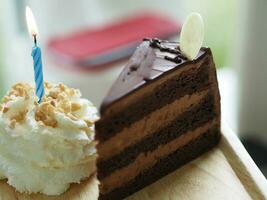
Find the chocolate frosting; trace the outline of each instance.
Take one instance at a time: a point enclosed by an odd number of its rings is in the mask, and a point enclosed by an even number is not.
[[[105,110],[115,102],[141,87],[152,82],[154,80],[158,78],[166,73],[171,71],[178,67],[180,67],[185,64],[189,64],[198,60],[205,54],[210,50],[207,48],[201,48],[196,58],[191,61],[186,58],[181,52],[179,47],[179,43],[172,42],[155,39],[144,39],[142,43],[139,45],[127,64],[111,88],[107,95],[104,99],[100,109],[101,114],[103,114]]]

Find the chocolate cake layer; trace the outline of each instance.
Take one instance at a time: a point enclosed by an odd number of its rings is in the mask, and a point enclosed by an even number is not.
[[[192,94],[198,91],[206,90],[209,86],[210,81],[209,78],[209,60],[207,59],[197,68],[191,68],[185,71],[176,77],[168,80],[164,83],[155,88],[154,92],[146,94],[141,98],[134,102],[130,104],[126,108],[111,115],[107,117],[103,116],[96,124],[97,133],[95,138],[101,142],[102,142],[108,139],[113,136],[120,131],[125,127],[129,127],[132,123],[136,121],[157,109],[161,108],[166,104],[173,102],[173,101],[182,97],[187,94]]]
[[[219,142],[220,136],[220,132],[219,127],[215,126],[216,127],[211,128],[205,133],[193,141],[182,147],[177,150],[166,157],[161,159],[152,167],[148,169],[141,173],[129,182],[124,184],[123,186],[105,194],[100,194],[99,200],[112,200],[116,199],[117,200],[122,199],[127,196],[152,183],[158,179],[164,176],[173,171],[180,166],[190,161],[208,150],[213,147]]]
[[[178,149],[189,143],[199,137],[207,131],[212,127],[215,127],[216,123],[218,126],[218,120],[212,120],[197,128],[191,131],[187,131],[186,133],[163,145],[159,145],[155,150],[148,152],[144,152],[140,153],[134,161],[130,164],[113,172],[113,173],[106,177],[101,179],[101,183],[100,188],[103,193],[107,193],[111,191],[116,188],[120,187],[126,183],[133,179],[139,174],[156,164],[160,159],[165,157],[174,152]]]
[[[159,130],[161,128],[169,124],[181,114],[192,107],[198,104],[200,100],[204,98],[208,94],[209,90],[203,90],[205,91],[198,92],[191,95],[187,95],[168,104],[161,108],[156,110],[145,117],[137,121],[128,127],[124,128],[121,132],[116,134],[116,135],[108,140],[101,143],[97,145],[98,155],[99,160],[107,159],[114,155],[115,155],[122,151],[127,147],[135,143]]]
[[[158,131],[147,137],[137,143],[130,146],[126,148],[120,153],[106,160],[97,160],[98,178],[101,179],[118,169],[126,166],[136,159],[137,156],[141,153],[152,151],[158,147],[159,145],[163,145],[185,133],[198,127],[215,118],[216,114],[214,111],[215,104],[213,94],[209,93],[206,97],[201,100],[200,103],[189,110],[183,113],[179,116],[167,126],[163,127]]]

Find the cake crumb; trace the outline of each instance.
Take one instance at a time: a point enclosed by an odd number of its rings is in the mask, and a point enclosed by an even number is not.
[[[71,102],[71,111],[74,112],[80,109],[81,107],[82,106],[78,103],[73,102],[72,104]]]
[[[5,113],[9,110],[8,107],[5,106],[3,110],[3,113]]]
[[[62,100],[61,103],[60,101],[58,106],[64,110],[64,113],[70,113],[71,111],[71,105],[70,101],[69,101],[66,99]]]
[[[53,101],[50,101],[50,104],[55,107],[56,107],[56,105],[55,101],[51,100]]]
[[[27,108],[26,110],[18,112],[17,114],[11,117],[11,120],[14,120],[19,123],[23,121],[24,121],[26,115],[28,111]]]
[[[60,91],[65,91],[66,87],[64,84],[60,83],[59,86],[59,88],[62,90]]]
[[[59,92],[58,90],[52,90],[49,92],[49,97],[50,95],[53,99],[57,99]]]
[[[91,126],[95,123],[94,122],[87,119],[84,120],[87,125],[87,126]]]

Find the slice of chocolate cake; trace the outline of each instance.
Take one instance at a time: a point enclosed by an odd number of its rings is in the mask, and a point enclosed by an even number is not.
[[[215,69],[211,49],[202,47],[195,59],[191,61],[184,57],[179,49],[179,44],[155,39],[145,39],[135,52],[106,97],[101,107],[101,118],[96,124],[96,137],[99,142],[97,146],[98,154],[97,166],[100,185],[100,199],[121,199],[129,195],[160,178],[205,152],[217,144],[220,137],[220,100]]]

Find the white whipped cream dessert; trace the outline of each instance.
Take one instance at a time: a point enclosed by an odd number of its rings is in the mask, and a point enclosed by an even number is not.
[[[62,84],[51,84],[45,83],[45,94],[41,103],[37,104],[37,99],[34,87],[28,84],[18,83],[12,87],[11,91],[4,97],[0,106],[0,179],[7,179],[9,184],[16,188],[18,192],[35,193],[39,192],[48,195],[58,195],[66,191],[69,187],[71,183],[78,183],[96,171],[95,163],[96,153],[94,138],[94,122],[98,119],[97,110],[90,101],[81,97],[79,90],[69,88]]]

